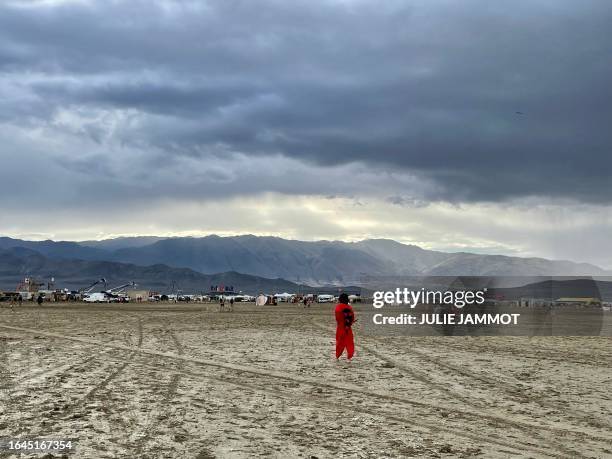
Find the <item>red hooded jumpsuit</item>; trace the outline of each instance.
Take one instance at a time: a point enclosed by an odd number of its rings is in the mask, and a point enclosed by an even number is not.
[[[346,347],[347,352],[347,356],[350,361],[354,354],[354,342],[352,329],[352,325],[355,321],[354,311],[349,304],[340,303],[336,305],[335,312],[335,316],[337,324],[336,337],[336,358],[338,359],[342,354]]]

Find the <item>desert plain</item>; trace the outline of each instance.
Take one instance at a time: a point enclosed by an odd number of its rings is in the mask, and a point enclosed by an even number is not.
[[[0,439],[72,439],[74,447],[65,457],[86,458],[335,458],[339,457],[514,458],[612,458],[612,340],[608,337],[567,337],[373,336],[358,322],[355,330],[357,354],[352,362],[334,359],[333,304],[318,304],[308,308],[293,304],[259,307],[252,304],[236,304],[233,312],[219,312],[217,304],[55,304],[0,309]],[[3,448],[0,457],[62,457],[62,453],[12,452]],[[357,316],[367,305],[356,305]]]

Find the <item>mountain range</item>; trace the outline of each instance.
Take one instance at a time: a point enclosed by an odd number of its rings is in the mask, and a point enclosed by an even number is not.
[[[29,250],[46,259],[49,267],[69,271],[70,266],[93,273],[103,267],[127,274],[132,270],[156,267],[156,274],[139,272],[157,282],[165,275],[166,279],[225,273],[243,274],[265,279],[283,279],[294,283],[314,286],[333,285],[361,285],[366,278],[390,276],[534,276],[547,275],[552,276],[611,275],[608,271],[590,264],[566,261],[466,253],[448,253],[428,250],[386,239],[373,239],[356,242],[326,241],[310,242],[249,235],[226,237],[213,235],[199,238],[191,237],[162,238],[158,237],[133,237],[81,242],[53,241],[27,241],[0,236],[0,260],[6,269],[10,269],[3,260],[16,254],[7,250],[20,248]],[[35,259],[35,254],[28,253],[29,260]],[[105,262],[109,264],[94,264],[85,262]]]
[[[0,290],[13,291],[27,276],[46,284],[52,277],[57,287],[75,290],[87,287],[95,280],[105,278],[109,288],[130,282],[134,282],[141,288],[167,293],[179,290],[191,293],[208,293],[210,286],[235,286],[235,290],[254,295],[260,292],[307,292],[312,289],[307,286],[301,286],[283,279],[270,279],[233,272],[227,272],[215,274],[203,274],[187,268],[174,268],[161,264],[146,266],[106,261],[98,261],[56,258],[49,258],[36,251],[19,247],[0,250]]]

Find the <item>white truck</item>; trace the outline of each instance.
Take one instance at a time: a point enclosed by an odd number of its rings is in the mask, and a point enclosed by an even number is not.
[[[90,303],[110,303],[111,299],[109,295],[108,295],[104,292],[95,292],[97,293],[93,293],[89,294],[83,298],[84,301]]]

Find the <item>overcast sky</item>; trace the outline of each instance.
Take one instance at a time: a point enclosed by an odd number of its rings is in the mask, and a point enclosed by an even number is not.
[[[23,238],[84,239],[136,234],[187,235],[255,233],[310,240],[388,237],[428,248],[564,258],[612,267],[612,30],[612,4],[607,0],[519,0],[511,2],[432,0],[392,1],[332,0],[282,1],[78,0],[4,1],[0,3],[0,154],[2,165],[0,234]]]

